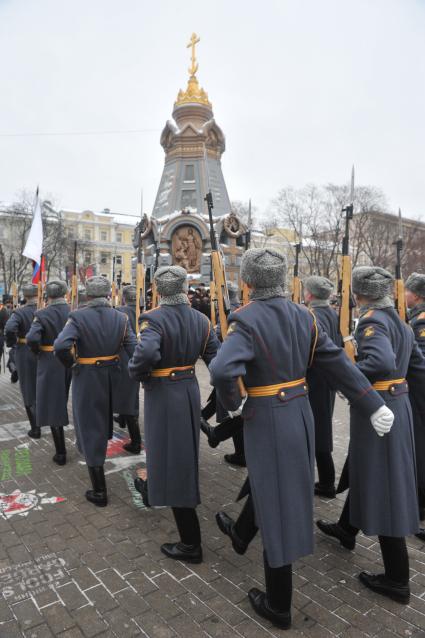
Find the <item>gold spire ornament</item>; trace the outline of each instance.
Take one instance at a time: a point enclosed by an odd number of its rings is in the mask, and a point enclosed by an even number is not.
[[[196,45],[200,42],[200,38],[194,32],[186,48],[191,48],[191,65],[188,70],[189,74],[189,78],[187,87],[185,91],[180,90],[178,94],[177,99],[174,106],[177,107],[185,104],[196,103],[205,105],[211,108],[211,104],[208,99],[208,95],[201,86],[200,88],[196,75],[198,68],[198,64],[196,60]]]

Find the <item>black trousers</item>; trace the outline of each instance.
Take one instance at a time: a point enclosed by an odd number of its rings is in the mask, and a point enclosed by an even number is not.
[[[263,554],[267,600],[268,606],[275,612],[286,613],[290,612],[292,597],[292,565],[290,564],[276,568],[271,568],[268,563],[265,550]]]
[[[319,483],[322,485],[333,486],[335,482],[335,469],[333,460],[331,452],[316,452],[315,456],[318,474]]]
[[[248,545],[254,538],[258,531],[255,519],[255,514],[252,497],[249,494],[234,526],[234,531],[240,540],[241,540]]]
[[[190,546],[195,546],[197,547],[201,545],[201,535],[199,521],[195,508],[172,508],[173,513],[182,544]]]
[[[380,535],[378,537],[385,570],[385,575],[394,582],[399,584],[406,585],[409,581],[409,560],[405,538],[403,537],[390,537]],[[359,532],[359,529],[351,525],[349,519],[349,495],[348,493],[339,521],[339,525],[348,533],[354,536]]]

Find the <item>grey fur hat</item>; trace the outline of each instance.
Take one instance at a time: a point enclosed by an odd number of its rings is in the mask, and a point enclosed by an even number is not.
[[[27,284],[22,287],[22,294],[24,298],[32,298],[37,296],[38,294],[38,286],[34,284],[30,283],[32,284]]]
[[[284,255],[278,251],[268,248],[253,248],[246,251],[242,259],[241,268],[241,279],[255,289],[262,288],[268,288],[285,287],[287,266],[286,259]]]
[[[104,297],[108,297],[111,293],[111,285],[109,281],[106,277],[100,276],[94,276],[87,279],[86,284],[86,291],[87,297],[94,298]]]
[[[164,266],[157,269],[154,276],[157,286],[158,293],[164,297],[170,297],[178,294],[184,292],[184,289],[187,277],[187,273],[185,269],[179,266]]]
[[[414,272],[408,277],[405,283],[405,288],[409,290],[413,293],[422,298],[425,298],[425,274],[419,273]]]
[[[231,303],[238,303],[240,302],[239,295],[239,290],[237,285],[230,281],[226,281],[229,297],[230,304]]]
[[[352,288],[354,293],[374,300],[383,298],[392,294],[394,281],[393,276],[388,271],[380,267],[366,266],[362,266],[354,269],[352,275]]]
[[[129,286],[124,286],[123,289],[122,293],[123,295],[123,299],[128,303],[132,302],[136,302],[136,295],[137,291],[136,286],[132,285],[127,285]]]
[[[334,287],[331,281],[323,276],[313,275],[305,279],[303,283],[308,292],[316,298],[322,300],[327,300],[333,292]]]
[[[66,282],[58,279],[54,279],[48,281],[46,285],[46,296],[49,298],[57,298],[62,297],[66,294],[67,290],[67,286]]]

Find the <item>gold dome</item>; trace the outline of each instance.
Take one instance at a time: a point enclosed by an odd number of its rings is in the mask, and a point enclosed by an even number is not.
[[[208,95],[199,84],[196,75],[198,68],[195,49],[197,43],[199,43],[200,39],[194,32],[187,47],[192,49],[191,58],[191,65],[188,71],[190,76],[188,82],[187,87],[185,91],[181,90],[179,92],[174,107],[177,107],[186,104],[193,103],[197,103],[205,105],[211,108],[211,104],[208,99]]]

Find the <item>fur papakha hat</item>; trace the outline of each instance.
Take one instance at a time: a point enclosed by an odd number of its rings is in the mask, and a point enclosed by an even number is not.
[[[27,284],[22,287],[22,294],[24,298],[32,298],[37,296],[38,294],[38,286],[34,284]]]
[[[128,303],[132,302],[136,302],[136,296],[137,290],[135,285],[127,285],[129,286],[124,286],[123,289],[122,293],[123,295],[123,299]]]
[[[313,275],[305,279],[303,283],[305,288],[316,298],[322,300],[327,300],[333,292],[334,287],[331,281],[323,276]]]
[[[46,294],[47,298],[57,298],[64,297],[67,292],[67,286],[66,282],[58,279],[54,279],[48,281],[46,285]]]
[[[405,288],[409,290],[413,293],[417,295],[418,297],[425,298],[425,274],[419,273],[414,272],[408,277],[405,283]]]
[[[110,296],[111,292],[111,284],[107,278],[102,276],[94,276],[87,279],[86,284],[86,291],[87,297],[94,298],[106,297]]]
[[[185,269],[179,266],[163,266],[157,269],[154,276],[157,286],[158,293],[164,297],[170,297],[178,294],[184,292],[184,289],[187,277],[187,273]]]
[[[285,287],[287,266],[285,256],[278,251],[268,248],[254,248],[246,251],[242,258],[241,269],[241,279],[255,289],[262,288],[268,288]]]
[[[393,276],[386,270],[380,267],[368,266],[362,266],[354,269],[352,275],[352,288],[354,293],[374,300],[381,299],[392,294],[394,281]]]

